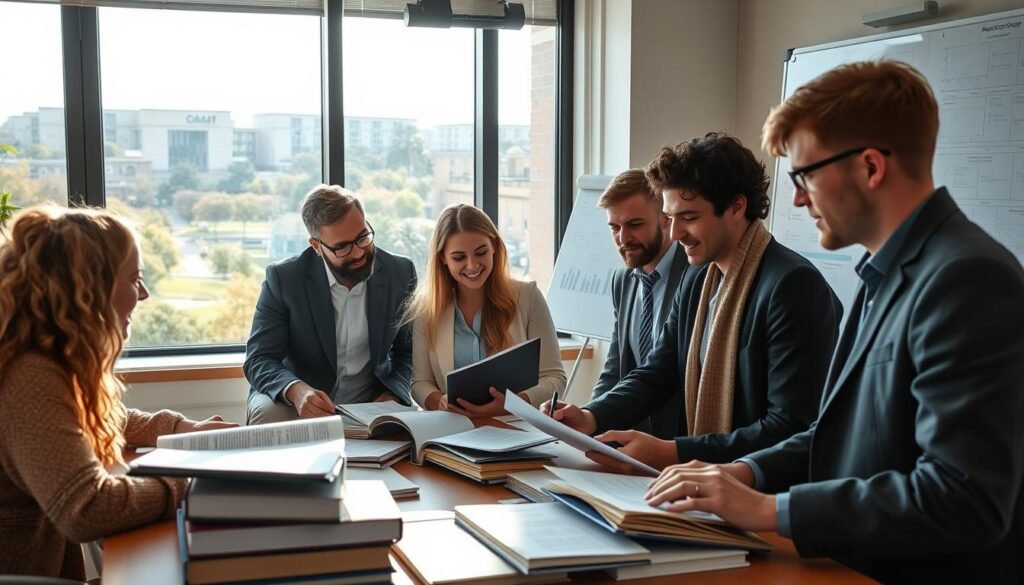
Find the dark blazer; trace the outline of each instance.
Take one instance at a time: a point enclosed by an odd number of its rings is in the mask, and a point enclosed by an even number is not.
[[[592,400],[598,398],[611,389],[638,365],[629,342],[632,325],[632,315],[638,283],[630,268],[619,268],[614,274],[612,282],[612,300],[615,316],[615,325],[605,364],[592,392]],[[682,393],[671,398],[647,418],[640,421],[633,427],[662,439],[671,439],[678,435],[678,429],[683,406]],[[677,244],[671,249],[673,255],[659,314],[666,318],[670,313],[675,293],[687,272],[697,273],[698,268],[689,271],[690,266],[683,247]]]
[[[733,429],[730,433],[687,436],[685,418],[681,418],[676,441],[680,461],[730,462],[739,457],[774,444],[809,427],[815,417],[829,361],[838,333],[842,306],[817,269],[806,259],[772,239],[766,249],[751,288],[743,314],[735,376]],[[690,287],[679,289],[659,340],[645,364],[635,369],[610,391],[586,405],[596,417],[599,431],[628,428],[675,396],[682,394],[686,361],[701,291],[707,270],[706,266],[697,271]]]
[[[324,262],[311,247],[301,254],[269,266],[255,312],[243,369],[251,387],[250,392],[263,392],[275,400],[291,381],[298,379],[331,395],[337,378],[337,351],[334,314]],[[367,281],[366,305],[371,358],[379,392],[389,391],[406,404],[411,404],[410,387],[412,364],[411,326],[400,326],[400,309],[416,286],[415,267],[409,259],[376,248],[373,273]]]
[[[858,334],[855,323],[845,328],[832,363],[818,420],[811,429],[750,457],[762,470],[768,492],[790,490],[789,516],[793,541],[802,556],[831,556],[883,582],[1024,583],[1024,503],[1021,495],[1024,457],[1024,274],[1017,259],[967,218],[942,188],[920,208]],[[852,307],[863,301],[861,289]]]

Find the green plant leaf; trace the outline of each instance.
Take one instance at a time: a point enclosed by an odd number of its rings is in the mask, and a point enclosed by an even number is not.
[[[15,147],[8,145],[0,144],[0,151],[14,155],[16,155],[18,151]]]

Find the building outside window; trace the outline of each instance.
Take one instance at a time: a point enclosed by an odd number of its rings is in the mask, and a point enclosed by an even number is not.
[[[75,9],[96,11],[98,22],[104,191],[100,201],[141,226],[146,281],[154,295],[136,311],[130,345],[136,349],[245,343],[266,265],[304,251],[309,241],[297,211],[303,195],[323,180],[320,16],[103,7]],[[406,29],[400,19],[361,17],[347,14],[343,20],[344,186],[358,193],[377,232],[377,245],[412,258],[421,273],[425,266],[427,243],[437,215],[446,205],[475,202],[474,30]],[[514,270],[544,287],[553,262],[554,220],[554,26],[529,26],[499,33],[500,64],[498,224],[509,247]],[[67,203],[60,6],[0,1],[0,37],[37,46],[32,60],[0,59],[0,81],[19,90],[0,99],[0,143],[16,146],[17,154],[0,157],[0,190],[12,190],[20,206],[50,200]]]

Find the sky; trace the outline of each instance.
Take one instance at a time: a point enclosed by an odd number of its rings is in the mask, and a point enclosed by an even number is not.
[[[249,127],[253,113],[320,113],[320,19],[316,17],[131,9],[99,8],[101,75],[104,109],[174,109],[231,111],[235,127]],[[468,29],[406,29],[401,20],[346,18],[343,25],[345,108],[348,116],[384,116],[416,119],[420,127],[473,122],[473,31]],[[11,115],[34,111],[41,106],[63,106],[60,16],[58,6],[0,1],[0,35],[6,50],[0,62],[0,124]],[[530,30],[528,26],[521,31],[499,31],[499,124],[529,124],[530,111]]]

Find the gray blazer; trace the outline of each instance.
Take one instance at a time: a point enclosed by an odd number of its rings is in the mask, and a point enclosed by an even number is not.
[[[297,379],[330,394],[337,380],[337,351],[334,315],[326,273],[322,260],[311,247],[301,254],[269,266],[255,312],[243,367],[247,379],[251,385],[250,393],[261,392],[276,400],[287,385]],[[408,258],[390,254],[378,247],[375,254],[374,270],[367,282],[366,306],[371,360],[379,392],[389,391],[406,404],[411,404],[410,381],[412,366],[412,344],[410,326],[400,326],[400,309],[416,286],[415,266]]]
[[[597,399],[610,390],[623,378],[638,366],[629,342],[632,325],[632,313],[636,297],[637,279],[631,275],[633,269],[621,268],[614,273],[612,284],[612,300],[615,316],[615,326],[604,367],[593,389],[591,400]],[[660,407],[635,425],[635,429],[652,434],[660,439],[672,439],[677,436],[683,407],[683,394],[679,392]],[[670,312],[675,294],[690,266],[683,247],[678,245],[674,247],[674,253],[659,314],[666,320]]]
[[[935,582],[1024,583],[1024,504],[1021,493],[1024,462],[1024,272],[1016,258],[966,218],[943,188],[923,205],[877,293],[858,335],[855,325],[845,327],[829,371],[817,422],[808,430],[749,457],[762,469],[768,492],[789,490],[792,539],[804,556],[831,556],[883,582]],[[864,295],[863,286],[852,306],[859,307]]]

